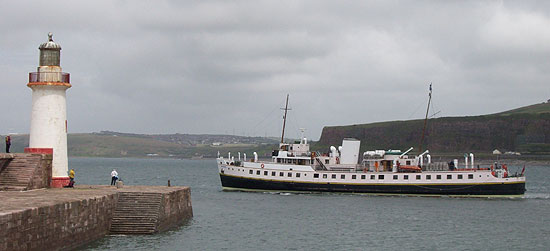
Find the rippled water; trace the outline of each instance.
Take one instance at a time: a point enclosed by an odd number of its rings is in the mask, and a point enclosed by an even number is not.
[[[132,159],[71,158],[68,165],[76,171],[78,184],[109,184],[111,169],[116,168],[126,185],[166,185],[169,178],[172,185],[185,185],[191,187],[194,218],[185,225],[164,233],[148,236],[108,236],[87,246],[89,250],[276,250],[379,250],[383,249],[440,250],[448,249],[459,250],[496,250],[500,249],[547,250],[550,245],[550,167],[535,166],[527,168],[527,192],[524,199],[435,198],[421,197],[377,196],[342,194],[313,194],[222,192],[215,161],[208,160]]]

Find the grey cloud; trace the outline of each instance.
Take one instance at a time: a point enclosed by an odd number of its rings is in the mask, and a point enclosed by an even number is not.
[[[25,86],[27,73],[36,70],[39,44],[45,40],[47,32],[54,31],[54,39],[62,45],[62,67],[71,74],[73,86],[68,92],[70,132],[86,132],[104,130],[149,133],[232,133],[277,136],[280,132],[281,107],[288,92],[293,109],[289,115],[289,136],[298,136],[298,128],[305,127],[309,138],[318,138],[323,126],[361,123],[423,117],[416,107],[425,105],[428,83],[434,82],[434,104],[441,115],[471,115],[495,112],[539,102],[550,98],[548,69],[550,52],[550,5],[546,3],[505,1],[501,2],[365,1],[98,1],[91,2],[48,1],[47,3],[11,2],[0,9],[0,33],[5,34],[0,41],[0,73],[3,78],[0,106],[11,107],[0,125],[0,133],[27,132],[30,113],[30,90]]]

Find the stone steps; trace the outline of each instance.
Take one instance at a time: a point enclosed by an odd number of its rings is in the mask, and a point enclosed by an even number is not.
[[[0,172],[0,190],[26,190],[28,187],[31,179],[37,167],[39,167],[41,157],[39,156],[28,154],[18,154],[12,159],[7,164],[4,169]]]
[[[113,214],[113,218],[111,222],[110,234],[152,234],[157,232],[157,227],[160,210],[162,195],[155,193],[138,193],[120,192],[116,208]]]

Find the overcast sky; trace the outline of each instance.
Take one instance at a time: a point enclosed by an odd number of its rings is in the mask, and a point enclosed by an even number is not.
[[[287,136],[298,137],[300,128],[307,128],[306,136],[317,140],[324,126],[357,124],[381,121],[417,119],[424,117],[429,83],[433,83],[433,111],[439,116],[477,115],[497,112],[550,100],[550,6],[549,2],[503,1],[194,1],[5,1],[0,9],[0,133],[29,133],[32,91],[26,86],[29,72],[35,72],[38,65],[39,45],[47,40],[47,33],[52,31],[54,40],[62,46],[61,67],[71,74],[72,87],[67,92],[69,133],[107,130],[141,133],[227,134],[280,136],[285,96],[290,94]]]

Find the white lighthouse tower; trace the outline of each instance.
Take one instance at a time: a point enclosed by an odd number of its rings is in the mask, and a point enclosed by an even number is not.
[[[29,146],[24,152],[53,154],[51,187],[63,187],[69,183],[68,170],[67,143],[66,93],[66,90],[71,87],[69,73],[63,73],[60,64],[60,56],[61,46],[53,41],[52,33],[49,33],[47,42],[39,46],[40,53],[38,71],[29,73],[29,82],[27,86],[32,89],[32,107]]]

